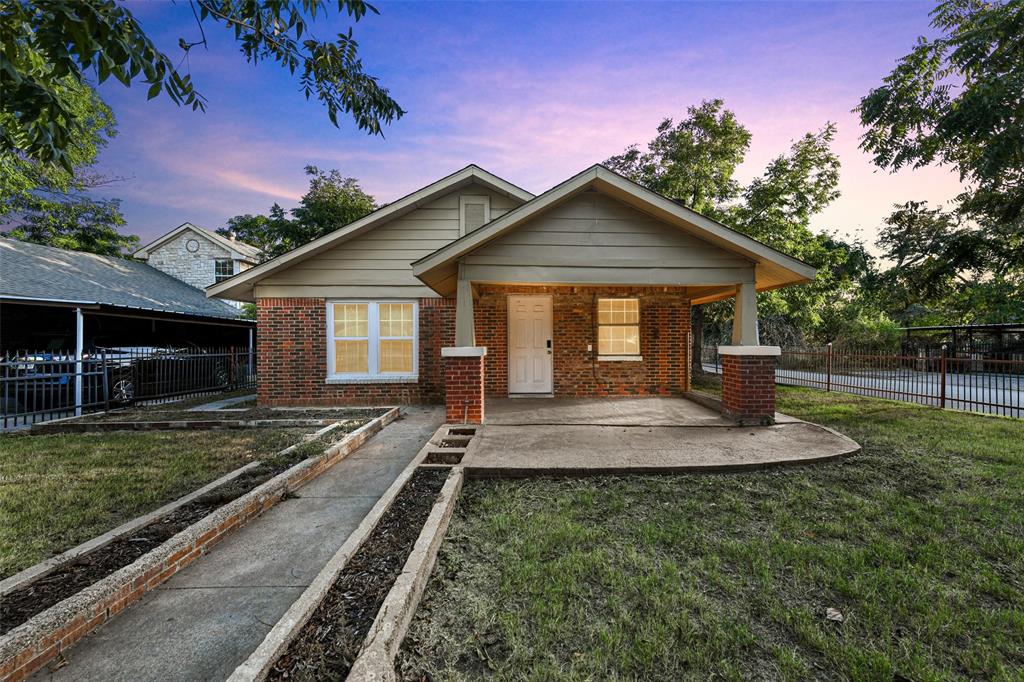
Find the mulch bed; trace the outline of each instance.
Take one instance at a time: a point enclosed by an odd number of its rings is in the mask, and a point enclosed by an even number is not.
[[[450,472],[446,469],[418,469],[410,478],[363,544],[347,563],[323,600],[268,674],[267,680],[301,680],[345,679],[384,600],[401,571]]]
[[[230,407],[223,410],[210,411],[164,410],[154,408],[113,411],[91,417],[75,420],[76,423],[103,422],[173,422],[177,421],[200,422],[221,420],[234,421],[267,420],[323,420],[370,419],[383,415],[387,408],[318,408],[281,410],[263,407],[253,407],[242,410],[235,410]]]
[[[328,444],[361,426],[366,421],[354,421],[350,426],[331,433],[328,437],[308,442],[283,455],[279,454],[262,461],[259,465],[188,503],[154,522],[97,549],[27,585],[0,598],[0,636],[54,605],[126,566],[199,520],[298,463],[323,450]]]

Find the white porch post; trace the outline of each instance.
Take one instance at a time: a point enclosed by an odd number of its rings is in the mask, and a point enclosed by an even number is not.
[[[455,347],[475,347],[474,313],[471,282],[464,278],[463,267],[460,262],[459,269],[459,277],[457,282],[456,301],[456,314]]]
[[[759,346],[756,294],[755,286],[753,282],[741,283],[738,287],[735,299],[734,317],[731,342],[735,346]]]
[[[81,308],[76,308],[76,331],[75,370],[76,374],[75,381],[75,416],[81,416],[82,412],[82,399],[83,365],[82,361],[84,341],[84,316]]]

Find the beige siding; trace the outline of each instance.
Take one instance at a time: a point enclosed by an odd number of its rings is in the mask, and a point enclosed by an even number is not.
[[[296,264],[284,271],[261,280],[257,286],[257,296],[394,297],[437,296],[413,275],[410,264],[459,238],[459,195],[490,196],[491,221],[520,204],[519,200],[498,194],[478,185],[470,185],[458,189],[393,221],[347,241],[332,249]]]
[[[519,281],[538,272],[537,268],[546,268],[552,278],[546,281],[596,282],[613,275],[607,282],[710,284],[753,280],[752,262],[743,257],[710,244],[603,194],[589,190],[542,214],[465,257],[467,274],[475,278],[501,277],[501,281]]]

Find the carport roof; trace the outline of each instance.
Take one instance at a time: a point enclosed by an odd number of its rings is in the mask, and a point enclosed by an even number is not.
[[[220,319],[239,319],[242,311],[223,301],[207,298],[204,292],[139,261],[67,250],[0,237],[0,298],[29,302],[33,301],[73,305],[102,305],[123,308]]]

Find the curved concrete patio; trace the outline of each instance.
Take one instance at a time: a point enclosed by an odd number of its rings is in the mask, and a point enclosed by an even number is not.
[[[774,426],[739,427],[708,407],[683,398],[590,398],[586,399],[491,399],[487,405],[486,424],[462,461],[468,475],[483,476],[569,475],[627,473],[673,473],[744,470],[791,464],[807,464],[852,454],[861,448],[855,441],[829,428],[777,413]]]

